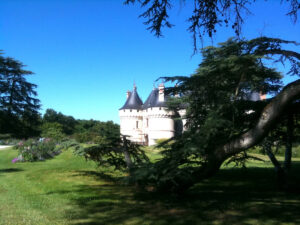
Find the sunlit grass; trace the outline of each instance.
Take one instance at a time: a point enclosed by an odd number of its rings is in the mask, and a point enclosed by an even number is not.
[[[5,150],[0,152],[0,225],[35,224],[126,224],[183,224],[300,224],[300,213],[299,179],[300,165],[299,160],[294,159],[291,184],[293,188],[290,193],[277,192],[276,177],[271,164],[267,162],[249,161],[247,169],[225,167],[214,178],[197,185],[183,197],[164,195],[139,191],[134,187],[128,187],[114,181],[120,174],[104,169],[98,170],[93,162],[86,162],[83,158],[74,156],[70,150],[65,152],[53,159],[44,162],[24,163],[11,164],[11,160],[18,154],[15,150]],[[159,159],[159,151],[152,152],[148,150],[152,160]],[[107,176],[108,172],[111,176]]]

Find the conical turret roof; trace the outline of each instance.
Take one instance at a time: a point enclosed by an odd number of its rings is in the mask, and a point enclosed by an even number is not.
[[[159,101],[159,92],[158,88],[154,88],[148,97],[143,106],[143,109],[145,109],[153,107],[166,107],[166,103],[164,99],[164,101]],[[167,97],[166,95],[165,98]]]
[[[120,110],[125,109],[142,109],[143,102],[142,101],[138,94],[136,89],[137,89],[135,85],[134,84],[134,88],[133,90],[128,97],[125,103],[121,109],[120,107]]]

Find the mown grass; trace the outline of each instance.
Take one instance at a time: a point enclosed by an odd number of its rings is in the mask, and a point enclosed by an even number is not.
[[[118,173],[107,175],[109,171],[99,171],[93,162],[87,162],[82,158],[74,156],[71,151],[65,151],[54,159],[43,162],[11,164],[11,160],[18,154],[13,150],[0,151],[0,224],[7,225],[28,224],[60,224],[151,224],[156,225],[171,224],[300,224],[300,161],[296,160],[293,165],[290,185],[293,187],[290,192],[277,192],[276,179],[271,163],[250,162],[247,169],[227,167],[222,169],[215,177],[196,186],[185,195],[180,197],[139,191],[134,187],[128,187],[114,182],[118,177]],[[158,157],[156,152],[153,157]]]

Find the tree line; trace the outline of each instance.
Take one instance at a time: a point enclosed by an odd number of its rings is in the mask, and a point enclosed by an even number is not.
[[[41,106],[40,101],[37,97],[36,85],[28,81],[27,76],[33,75],[33,72],[24,69],[25,65],[19,61],[12,58],[0,55],[0,138],[7,138],[11,137],[20,139],[32,137],[47,137],[57,139],[61,139],[67,137],[72,137],[81,142],[94,142],[101,137],[105,137],[107,138],[119,136],[119,125],[112,122],[113,121],[104,122],[93,120],[78,120],[71,116],[67,116],[52,109],[47,109],[43,117],[39,112]]]

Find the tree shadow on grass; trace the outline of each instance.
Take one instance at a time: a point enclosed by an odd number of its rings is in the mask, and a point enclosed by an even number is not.
[[[236,169],[232,169],[223,169],[213,178],[197,185],[191,190],[183,196],[176,196],[138,191],[132,187],[125,187],[120,185],[114,184],[108,180],[102,185],[82,185],[77,187],[78,196],[71,200],[77,206],[68,212],[68,218],[71,218],[70,224],[83,224],[87,225],[102,224],[173,224],[177,225],[190,224],[278,224],[286,223],[293,224],[300,224],[300,195],[296,192],[277,192],[276,177],[272,168],[260,168]],[[300,163],[294,163],[291,178],[293,179],[291,183],[295,190],[299,190],[300,182],[299,177],[300,167]],[[95,173],[87,173],[88,176],[95,176]],[[106,180],[102,175],[99,178]]]
[[[25,171],[23,169],[15,168],[8,168],[4,169],[0,169],[0,174],[3,173],[11,173]]]
[[[77,176],[87,176],[94,177],[96,179],[104,180],[109,182],[113,182],[115,183],[120,181],[124,177],[120,176],[113,176],[110,174],[104,173],[106,172],[98,171],[99,172],[93,171],[86,171],[82,170],[84,171],[77,171]]]

